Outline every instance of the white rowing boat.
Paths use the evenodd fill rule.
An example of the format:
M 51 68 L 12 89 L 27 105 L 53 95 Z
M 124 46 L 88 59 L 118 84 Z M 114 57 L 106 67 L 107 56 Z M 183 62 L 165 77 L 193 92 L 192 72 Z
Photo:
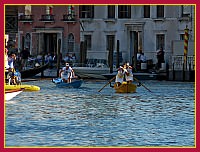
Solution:
M 5 93 L 5 99 L 6 101 L 10 100 L 22 92 L 23 92 L 24 89 L 15 89 L 13 90 L 6 90 Z

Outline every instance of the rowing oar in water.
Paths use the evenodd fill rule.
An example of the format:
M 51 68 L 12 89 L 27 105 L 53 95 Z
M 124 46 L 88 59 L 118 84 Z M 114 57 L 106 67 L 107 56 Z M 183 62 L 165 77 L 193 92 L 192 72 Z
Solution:
M 133 77 L 134 79 L 135 80 L 140 84 L 146 89 L 150 92 L 153 92 L 151 90 L 147 88 L 144 84 L 140 82 L 137 78 Z
M 106 84 L 99 90 L 97 91 L 100 92 L 102 90 L 110 83 L 114 80 L 116 76 L 115 76 L 106 83 L 108 84 Z

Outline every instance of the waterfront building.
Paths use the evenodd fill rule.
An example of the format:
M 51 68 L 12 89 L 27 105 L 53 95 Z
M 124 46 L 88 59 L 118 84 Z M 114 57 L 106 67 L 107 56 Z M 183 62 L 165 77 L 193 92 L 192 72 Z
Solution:
M 67 53 L 74 53 L 77 55 L 79 54 L 80 38 L 80 28 L 78 16 L 78 11 L 77 6 L 67 5 L 21 5 L 17 6 L 18 12 L 18 29 L 15 40 L 18 47 L 18 52 L 25 48 L 29 48 L 31 56 L 36 56 L 36 55 L 45 53 L 45 54 L 49 53 L 53 55 L 59 53 L 64 55 Z M 9 8 L 14 7 L 13 5 Z
M 152 61 L 154 64 L 157 62 L 156 55 L 156 51 L 161 47 L 163 47 L 165 54 L 165 62 L 172 66 L 174 60 L 175 61 L 177 56 L 181 57 L 181 61 L 183 59 L 184 49 L 184 30 L 187 26 L 189 30 L 189 35 L 188 56 L 191 57 L 190 60 L 193 61 L 195 52 L 194 42 L 195 38 L 195 6 L 189 5 L 100 5 L 96 6 L 90 5 L 79 6 L 79 16 L 81 23 L 82 28 L 80 28 L 81 34 L 81 41 L 87 41 L 87 58 L 93 59 L 96 58 L 101 59 L 105 59 L 109 64 L 109 60 L 113 59 L 108 57 L 111 53 L 115 56 L 118 47 L 123 60 L 122 62 L 126 61 L 132 63 L 136 60 L 136 55 L 141 48 L 148 60 Z M 113 60 L 116 61 L 115 57 Z

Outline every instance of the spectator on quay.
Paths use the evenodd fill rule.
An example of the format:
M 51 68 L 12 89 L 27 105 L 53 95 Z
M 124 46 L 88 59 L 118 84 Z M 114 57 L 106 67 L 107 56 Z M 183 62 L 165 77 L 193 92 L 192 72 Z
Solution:
M 53 64 L 53 59 L 50 53 L 48 53 L 45 57 L 45 62 L 47 63 L 48 62 L 50 67 L 52 68 Z
M 71 57 L 72 64 L 73 63 L 77 62 L 76 61 L 76 56 L 74 52 Z
M 67 62 L 71 61 L 71 57 L 68 52 L 63 59 L 66 63 Z
M 158 69 L 161 68 L 161 64 L 165 62 L 164 57 L 164 52 L 162 47 L 160 47 L 160 48 L 157 52 L 157 67 Z
M 6 69 L 10 68 L 9 67 L 8 62 L 8 50 L 9 49 L 5 48 L 4 61 L 5 70 Z
M 16 84 L 16 80 L 14 76 L 15 71 L 14 64 L 14 63 L 16 59 L 16 55 L 13 53 L 9 55 L 8 60 L 8 65 L 9 65 L 7 77 L 10 81 L 9 84 Z
M 22 60 L 22 65 L 21 63 L 22 67 L 21 69 L 25 69 L 27 67 L 28 59 L 29 55 L 30 57 L 30 53 L 27 47 L 23 50 L 22 50 L 20 55 Z

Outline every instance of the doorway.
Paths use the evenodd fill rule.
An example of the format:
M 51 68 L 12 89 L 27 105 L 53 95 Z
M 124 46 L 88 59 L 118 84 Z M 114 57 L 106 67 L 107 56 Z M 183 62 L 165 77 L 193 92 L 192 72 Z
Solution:
M 138 35 L 139 32 L 134 31 L 130 31 L 130 61 L 133 66 L 136 67 L 136 65 L 137 63 L 136 64 L 137 58 L 138 47 L 139 33 Z
M 44 33 L 44 51 L 46 55 L 48 53 L 52 54 L 56 54 L 57 52 L 57 34 L 55 33 Z

